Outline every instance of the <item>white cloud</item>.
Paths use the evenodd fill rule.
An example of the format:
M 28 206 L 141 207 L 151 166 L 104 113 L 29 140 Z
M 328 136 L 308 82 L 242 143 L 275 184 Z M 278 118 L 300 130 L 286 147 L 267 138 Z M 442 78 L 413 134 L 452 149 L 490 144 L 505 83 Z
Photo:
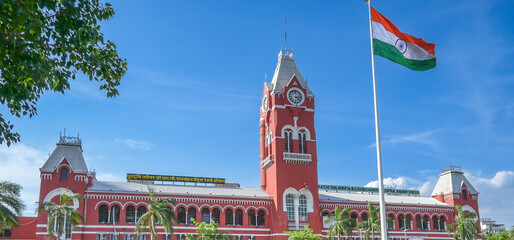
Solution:
M 477 184 L 482 185 L 486 185 L 497 189 L 502 188 L 513 188 L 514 186 L 514 171 L 500 171 L 496 173 L 494 177 L 490 179 L 484 178 L 477 178 L 469 174 L 465 175 Z
M 389 177 L 384 179 L 383 183 L 385 188 L 404 189 L 415 190 L 419 190 L 421 196 L 429 196 L 431 193 L 435 184 L 433 181 L 421 181 L 406 177 L 401 177 L 393 178 Z M 378 188 L 378 180 L 372 181 L 365 185 L 365 187 L 373 187 Z
M 149 141 L 138 140 L 130 139 L 116 139 L 115 141 L 123 144 L 130 148 L 138 149 L 149 150 L 152 145 Z
M 125 180 L 125 178 L 109 173 L 101 173 L 96 175 L 96 179 L 100 181 L 107 181 L 120 182 L 124 182 Z
M 23 188 L 21 192 L 21 196 L 27 208 L 24 212 L 24 215 L 29 216 L 34 215 L 37 207 L 35 202 L 39 201 L 39 188 L 40 182 L 39 173 L 39 169 L 48 157 L 49 156 L 42 151 L 19 143 L 10 147 L 0 146 L 0 172 L 0 179 L 9 181 L 20 184 Z
M 432 134 L 439 131 L 440 130 L 429 130 L 431 131 L 427 131 L 419 133 L 415 133 L 410 135 L 404 136 L 395 136 L 390 138 L 386 140 L 381 141 L 382 145 L 388 144 L 409 143 L 407 142 L 418 143 L 433 146 L 437 146 L 436 142 L 431 139 Z M 374 143 L 370 145 L 369 144 L 368 148 L 372 148 L 376 146 L 376 143 Z

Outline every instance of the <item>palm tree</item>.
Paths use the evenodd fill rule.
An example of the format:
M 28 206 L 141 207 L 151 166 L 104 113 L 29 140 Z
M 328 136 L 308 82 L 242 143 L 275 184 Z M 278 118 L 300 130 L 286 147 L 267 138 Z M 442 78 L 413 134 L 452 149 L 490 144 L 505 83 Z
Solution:
M 379 215 L 380 209 L 379 207 L 375 208 L 376 207 L 372 206 L 370 202 L 368 202 L 368 208 L 369 216 L 367 221 L 363 221 L 358 224 L 357 228 L 364 230 L 364 236 L 365 240 L 369 240 L 369 236 L 371 233 L 372 239 L 374 239 L 375 233 L 376 231 L 381 232 L 381 225 Z M 392 224 L 392 220 L 388 218 L 385 220 L 390 224 Z
M 83 218 L 81 214 L 73 207 L 74 200 L 81 201 L 82 199 L 79 194 L 68 195 L 65 193 L 61 193 L 59 200 L 59 204 L 50 201 L 42 203 L 39 207 L 38 212 L 40 213 L 46 211 L 48 219 L 47 230 L 48 234 L 53 237 L 57 237 L 57 239 L 65 239 L 66 235 L 66 225 L 70 224 L 73 229 L 78 224 L 83 222 Z
M 334 214 L 328 217 L 325 221 L 325 223 L 329 224 L 333 224 L 329 227 L 328 231 L 328 235 L 332 238 L 336 235 L 339 240 L 342 235 L 351 236 L 352 234 L 352 230 L 355 223 L 354 219 L 350 218 L 349 213 L 351 212 L 351 208 L 347 207 L 342 210 L 337 207 L 336 206 Z
M 478 228 L 475 220 L 476 214 L 471 212 L 464 213 L 461 205 L 456 205 L 455 208 L 457 214 L 454 219 L 453 223 L 449 224 L 447 231 L 449 233 L 454 232 L 454 239 L 457 240 L 459 239 L 468 240 L 476 239 L 478 232 Z
M 22 211 L 24 210 L 25 206 L 22 202 L 20 195 L 21 186 L 17 184 L 6 181 L 0 181 L 0 234 L 4 228 L 10 228 L 19 225 L 19 222 L 17 216 L 21 215 Z
M 148 211 L 139 218 L 136 223 L 136 232 L 139 236 L 144 229 L 148 228 L 151 236 L 152 240 L 158 235 L 156 229 L 156 224 L 162 224 L 168 234 L 173 234 L 172 220 L 176 220 L 176 217 L 172 209 L 167 206 L 169 205 L 173 205 L 177 202 L 172 198 L 157 198 L 150 187 L 148 187 L 149 195 L 151 199 L 149 206 Z

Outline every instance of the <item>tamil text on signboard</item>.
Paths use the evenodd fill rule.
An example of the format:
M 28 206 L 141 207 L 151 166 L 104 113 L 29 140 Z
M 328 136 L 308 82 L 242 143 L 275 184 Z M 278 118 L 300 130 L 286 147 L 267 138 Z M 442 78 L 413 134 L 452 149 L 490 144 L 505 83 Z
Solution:
M 183 182 L 205 183 L 220 184 L 225 184 L 225 179 L 223 178 L 219 178 L 197 177 L 179 176 L 161 175 L 141 174 L 137 174 L 127 173 L 127 180 L 131 180 L 152 181 L 160 181 Z

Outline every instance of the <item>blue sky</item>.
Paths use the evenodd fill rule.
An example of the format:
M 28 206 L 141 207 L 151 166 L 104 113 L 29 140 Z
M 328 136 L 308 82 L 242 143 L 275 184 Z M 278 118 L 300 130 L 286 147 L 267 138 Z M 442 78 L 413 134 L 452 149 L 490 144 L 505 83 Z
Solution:
M 127 59 L 129 69 L 121 84 L 119 98 L 109 99 L 84 77 L 72 82 L 71 90 L 65 94 L 46 93 L 38 103 L 38 117 L 17 119 L 8 116 L 23 139 L 17 146 L 0 148 L 0 178 L 21 183 L 25 188 L 23 195 L 29 207 L 26 214 L 32 214 L 38 194 L 38 169 L 53 149 L 61 131 L 66 128 L 69 135 L 80 134 L 88 167 L 96 169 L 99 180 L 123 180 L 127 172 L 220 177 L 247 187 L 259 187 L 259 142 L 258 129 L 260 98 L 266 73 L 270 81 L 274 71 L 279 50 L 284 46 L 284 18 L 288 19 L 288 48 L 293 50 L 296 62 L 316 97 L 316 124 L 320 183 L 356 186 L 373 185 L 377 178 L 375 149 L 373 103 L 367 7 L 363 1 L 178 1 L 114 1 L 116 16 L 102 25 L 106 37 L 116 43 L 121 56 Z M 514 1 L 380 1 L 373 1 L 374 7 L 398 26 L 402 31 L 436 44 L 437 68 L 426 72 L 415 72 L 377 56 L 376 62 L 383 154 L 384 173 L 387 185 L 403 188 L 420 189 L 423 195 L 430 195 L 441 168 L 450 165 L 461 165 L 470 180 L 481 194 L 479 198 L 481 217 L 491 217 L 508 226 L 514 225 L 514 98 L 514 31 Z

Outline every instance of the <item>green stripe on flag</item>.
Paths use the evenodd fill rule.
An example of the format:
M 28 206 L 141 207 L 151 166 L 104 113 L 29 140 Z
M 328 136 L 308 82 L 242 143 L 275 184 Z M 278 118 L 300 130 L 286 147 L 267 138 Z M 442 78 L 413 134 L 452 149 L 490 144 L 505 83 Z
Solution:
M 418 71 L 425 71 L 434 68 L 436 65 L 436 59 L 420 60 L 413 60 L 405 58 L 401 52 L 394 46 L 383 42 L 379 40 L 374 38 L 373 40 L 374 48 L 374 54 L 385 58 L 409 68 L 410 69 Z

